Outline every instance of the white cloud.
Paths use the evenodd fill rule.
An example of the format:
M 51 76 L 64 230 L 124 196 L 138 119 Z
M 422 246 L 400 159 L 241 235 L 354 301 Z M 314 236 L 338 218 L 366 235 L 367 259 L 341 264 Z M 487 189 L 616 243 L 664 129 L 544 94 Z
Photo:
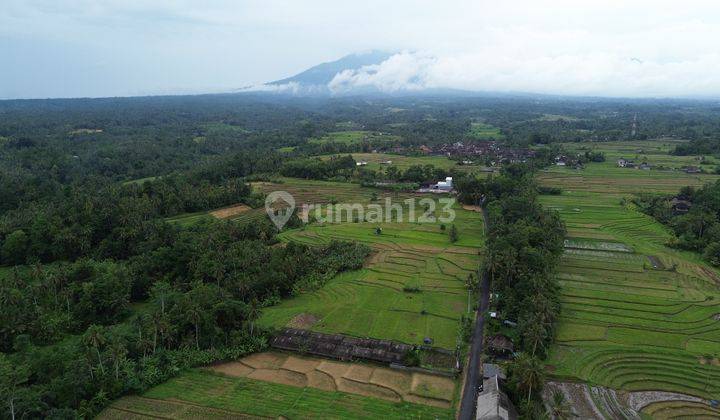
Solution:
M 688 97 L 717 96 L 720 92 L 720 73 L 712 70 L 720 67 L 720 54 L 706 54 L 695 58 L 676 61 L 663 61 L 643 60 L 632 57 L 606 53 L 566 54 L 551 56 L 538 55 L 531 57 L 524 57 L 505 55 L 490 55 L 485 52 L 467 54 L 432 56 L 425 53 L 404 52 L 395 55 L 379 65 L 367 66 L 355 71 L 345 71 L 336 75 L 328 86 L 334 93 L 344 93 L 356 88 L 375 88 L 383 92 L 410 91 L 431 88 L 446 88 L 476 91 L 515 92 L 603 96 L 672 97 Z
M 485 90 L 509 90 L 554 93 L 641 96 L 720 95 L 717 72 L 720 34 L 720 3 L 716 0 L 490 0 L 366 0 L 360 3 L 332 0 L 209 0 L 205 2 L 176 0 L 1 0 L 0 25 L 0 55 L 7 72 L 0 79 L 0 96 L 43 96 L 83 94 L 94 96 L 171 90 L 178 85 L 195 92 L 209 87 L 231 89 L 286 77 L 320 62 L 329 61 L 355 51 L 371 49 L 408 50 L 376 68 L 338 75 L 330 87 L 339 92 L 351 86 L 375 86 L 386 91 L 438 87 Z M 48 60 L 48 51 L 59 53 Z M 91 87 L 82 80 L 96 80 Z

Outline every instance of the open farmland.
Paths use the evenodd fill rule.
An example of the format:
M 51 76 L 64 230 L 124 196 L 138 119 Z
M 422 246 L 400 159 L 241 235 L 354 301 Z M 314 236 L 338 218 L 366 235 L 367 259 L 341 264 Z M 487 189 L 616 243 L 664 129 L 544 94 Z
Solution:
M 638 212 L 628 200 L 631 193 L 646 192 L 674 193 L 684 185 L 698 185 L 715 180 L 715 176 L 615 168 L 608 163 L 590 165 L 584 170 L 556 169 L 539 175 L 541 184 L 562 187 L 563 195 L 541 197 L 545 206 L 558 211 L 568 226 L 568 245 L 558 274 L 561 286 L 562 313 L 556 343 L 547 362 L 549 371 L 559 379 L 578 380 L 622 390 L 660 390 L 716 399 L 720 397 L 720 307 L 720 276 L 696 255 L 664 247 L 671 234 L 666 228 L 648 216 Z
M 125 397 L 116 401 L 97 418 L 103 419 L 152 418 L 276 418 L 299 419 L 303 418 L 344 419 L 376 418 L 399 419 L 415 418 L 420 419 L 453 418 L 452 411 L 447 409 L 404 402 L 396 402 L 337 391 L 325 391 L 309 387 L 300 387 L 240 377 L 232 377 L 200 369 L 193 369 L 150 390 L 141 396 Z
M 450 408 L 454 394 L 455 381 L 450 378 L 436 375 L 398 370 L 372 364 L 343 362 L 314 357 L 272 351 L 249 355 L 239 360 L 212 366 L 209 370 L 233 377 L 241 377 L 300 387 L 308 387 L 328 391 L 338 391 L 396 402 L 409 402 L 444 408 Z
M 347 145 L 361 143 L 365 141 L 381 141 L 391 143 L 399 142 L 401 138 L 397 136 L 373 132 L 367 131 L 339 131 L 329 133 L 319 138 L 312 138 L 308 140 L 308 143 L 317 144 L 338 143 Z
M 451 349 L 455 348 L 460 317 L 467 309 L 467 294 L 465 283 L 468 275 L 475 272 L 479 263 L 478 252 L 482 244 L 483 229 L 481 215 L 455 206 L 456 218 L 455 223 L 461 233 L 458 242 L 450 243 L 447 232 L 442 230 L 439 223 L 411 223 L 407 221 L 377 224 L 362 221 L 331 224 L 313 224 L 281 234 L 281 239 L 315 245 L 324 244 L 334 240 L 349 240 L 367 243 L 376 253 L 362 270 L 340 274 L 316 291 L 302 294 L 265 310 L 260 320 L 261 326 L 280 327 L 292 324 L 300 317 L 314 320 L 302 327 L 324 332 L 395 340 L 419 345 L 425 337 L 433 338 L 435 346 Z M 363 192 L 352 196 L 361 203 L 365 194 L 373 194 L 371 189 L 356 187 Z M 321 200 L 311 201 L 319 190 L 309 187 L 312 191 L 301 202 L 324 202 Z M 383 230 L 381 236 L 374 233 L 377 226 Z M 402 202 L 404 196 L 397 196 L 394 202 Z M 343 197 L 337 196 L 338 202 L 344 202 Z M 279 189 L 289 186 L 280 184 Z
M 499 129 L 488 124 L 483 123 L 479 122 L 472 122 L 470 128 L 469 132 L 469 136 L 476 139 L 485 140 L 499 140 L 504 138 Z
M 582 171 L 566 167 L 553 167 L 540 173 L 539 178 L 544 185 L 551 185 L 573 191 L 585 191 L 602 193 L 629 194 L 638 192 L 659 193 L 675 193 L 681 188 L 688 185 L 697 187 L 720 178 L 720 175 L 708 174 L 688 174 L 682 171 L 664 170 L 642 170 L 631 168 L 620 168 L 613 162 L 608 162 L 589 164 Z
M 685 166 L 698 166 L 702 161 L 700 156 L 676 156 L 669 154 L 678 145 L 686 144 L 688 141 L 672 139 L 656 139 L 658 140 L 611 142 L 573 143 L 563 143 L 562 147 L 570 152 L 581 153 L 591 150 L 604 153 L 608 162 L 614 165 L 620 158 L 630 159 L 638 163 L 645 161 L 654 167 L 660 166 L 668 168 L 681 168 Z M 704 156 L 705 160 L 708 164 L 703 167 L 710 172 L 714 169 L 714 165 L 720 162 L 711 156 Z
M 458 165 L 456 161 L 450 159 L 444 156 L 411 156 L 383 153 L 352 153 L 352 157 L 357 161 L 364 161 L 368 164 L 362 168 L 378 170 L 393 166 L 401 170 L 405 170 L 412 166 L 418 165 L 422 166 L 427 165 L 432 165 L 438 168 L 447 170 L 454 169 L 462 171 L 476 171 L 482 167 L 476 164 L 470 165 Z M 391 160 L 391 164 L 383 163 Z
M 231 206 L 209 211 L 203 211 L 192 213 L 186 213 L 166 219 L 169 223 L 176 223 L 182 226 L 190 226 L 204 219 L 207 219 L 213 217 L 219 219 L 228 219 L 233 220 L 242 218 L 246 213 L 254 211 L 251 208 L 243 204 L 238 204 Z M 254 212 L 253 215 L 255 215 L 259 212 Z

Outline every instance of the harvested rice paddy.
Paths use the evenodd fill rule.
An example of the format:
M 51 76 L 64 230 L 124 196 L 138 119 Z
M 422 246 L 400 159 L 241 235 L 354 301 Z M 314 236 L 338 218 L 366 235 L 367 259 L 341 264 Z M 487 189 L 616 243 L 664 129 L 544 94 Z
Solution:
M 234 377 L 248 378 L 299 387 L 308 387 L 328 391 L 338 391 L 397 402 L 409 402 L 450 409 L 455 391 L 455 380 L 445 377 L 404 371 L 368 364 L 350 363 L 278 352 L 266 352 L 251 355 L 234 362 L 225 363 L 209 367 L 211 371 Z

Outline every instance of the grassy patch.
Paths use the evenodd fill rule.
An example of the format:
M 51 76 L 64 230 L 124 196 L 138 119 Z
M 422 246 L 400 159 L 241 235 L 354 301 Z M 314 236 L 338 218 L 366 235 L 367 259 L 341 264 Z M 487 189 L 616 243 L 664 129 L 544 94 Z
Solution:
M 478 122 L 472 122 L 469 130 L 468 135 L 473 138 L 483 140 L 498 140 L 504 138 L 500 131 L 500 129 L 484 123 Z
M 341 143 L 347 145 L 361 143 L 365 141 L 380 141 L 392 143 L 398 142 L 402 139 L 397 136 L 367 131 L 340 131 L 329 133 L 319 138 L 310 138 L 307 143 L 316 144 Z

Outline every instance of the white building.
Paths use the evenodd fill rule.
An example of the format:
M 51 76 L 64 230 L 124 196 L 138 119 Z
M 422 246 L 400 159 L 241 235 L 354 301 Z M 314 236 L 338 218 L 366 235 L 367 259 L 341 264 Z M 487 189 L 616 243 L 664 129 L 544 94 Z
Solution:
M 445 181 L 440 181 L 432 188 L 435 189 L 446 191 L 451 191 L 453 188 L 453 181 L 452 177 L 446 177 Z

